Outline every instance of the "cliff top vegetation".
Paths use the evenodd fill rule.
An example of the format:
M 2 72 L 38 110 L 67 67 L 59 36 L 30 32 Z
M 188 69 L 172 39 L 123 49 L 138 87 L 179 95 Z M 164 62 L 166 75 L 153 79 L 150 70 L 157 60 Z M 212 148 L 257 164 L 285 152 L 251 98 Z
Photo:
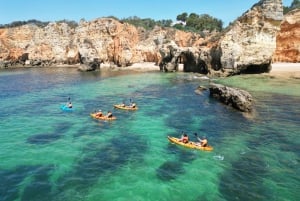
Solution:
M 173 27 L 173 28 L 185 31 L 194 32 L 202 34 L 206 32 L 218 31 L 219 32 L 223 30 L 223 21 L 207 14 L 201 14 L 201 15 L 194 13 L 189 13 L 184 12 L 176 16 L 177 22 L 174 22 L 170 19 L 165 19 L 156 21 L 150 18 L 145 18 L 143 19 L 136 16 L 126 18 L 122 19 L 119 19 L 113 16 L 109 16 L 121 22 L 125 22 L 133 25 L 137 27 L 142 27 L 147 30 L 152 30 L 155 26 L 166 27 Z M 34 24 L 40 27 L 45 27 L 51 22 L 44 22 L 34 19 L 26 21 L 15 21 L 9 24 L 0 25 L 0 28 L 9 28 L 16 27 L 28 24 Z M 290 11 L 295 9 L 300 8 L 300 0 L 293 0 L 290 6 L 284 6 L 284 15 Z M 67 20 L 61 20 L 56 23 L 67 23 L 70 27 L 75 28 L 78 26 L 78 22 Z
M 300 0 L 293 0 L 293 1 L 290 6 L 284 6 L 283 14 L 284 13 L 285 14 L 291 11 L 292 10 L 299 8 L 300 8 Z

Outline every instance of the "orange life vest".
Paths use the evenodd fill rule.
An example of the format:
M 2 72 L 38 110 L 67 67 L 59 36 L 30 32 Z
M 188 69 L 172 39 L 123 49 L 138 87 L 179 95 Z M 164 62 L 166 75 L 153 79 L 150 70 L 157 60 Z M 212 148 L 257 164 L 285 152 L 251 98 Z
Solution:
M 183 136 L 182 141 L 184 143 L 188 143 L 189 139 L 188 136 Z

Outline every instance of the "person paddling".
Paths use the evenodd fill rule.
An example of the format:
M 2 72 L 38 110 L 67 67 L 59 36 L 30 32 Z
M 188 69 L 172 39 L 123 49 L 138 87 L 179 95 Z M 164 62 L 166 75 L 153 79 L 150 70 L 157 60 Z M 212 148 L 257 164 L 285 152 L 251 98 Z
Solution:
M 102 117 L 103 115 L 102 110 L 98 110 L 98 112 L 95 112 L 95 116 L 98 117 Z
M 112 112 L 110 111 L 108 111 L 108 113 L 106 115 L 107 118 L 112 118 L 113 116 Z
M 184 143 L 188 143 L 189 142 L 189 138 L 187 134 L 182 132 L 182 133 L 181 139 L 178 140 Z
M 66 105 L 68 108 L 72 108 L 73 107 L 71 101 L 70 97 L 68 97 L 68 101 Z
M 206 147 L 208 145 L 208 141 L 206 137 L 204 135 L 202 139 L 198 137 L 198 135 L 199 134 L 195 133 L 194 134 L 198 140 L 199 141 L 198 145 L 200 145 L 202 147 Z
M 130 106 L 131 108 L 135 108 L 136 107 L 136 103 L 132 102 Z

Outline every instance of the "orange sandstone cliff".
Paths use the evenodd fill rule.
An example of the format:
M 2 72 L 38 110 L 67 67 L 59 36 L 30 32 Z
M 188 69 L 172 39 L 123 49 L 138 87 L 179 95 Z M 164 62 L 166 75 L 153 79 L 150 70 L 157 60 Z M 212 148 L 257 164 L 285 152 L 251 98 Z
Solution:
M 280 27 L 280 31 L 277 35 L 276 42 L 276 50 L 273 57 L 273 62 L 285 62 L 300 63 L 300 9 L 296 9 L 286 14 L 283 21 L 282 22 Z
M 146 62 L 154 62 L 159 65 L 160 70 L 167 71 L 177 71 L 179 64 L 183 65 L 183 71 L 206 73 L 230 71 L 234 73 L 253 71 L 264 72 L 269 70 L 271 62 L 299 62 L 299 37 L 299 21 L 300 11 L 296 10 L 291 12 L 283 18 L 283 9 L 282 0 L 261 0 L 235 21 L 231 25 L 224 33 L 213 33 L 205 39 L 198 34 L 167 28 L 156 27 L 150 31 L 121 22 L 111 18 L 101 18 L 90 21 L 82 21 L 75 27 L 62 22 L 53 22 L 44 27 L 40 27 L 34 24 L 29 24 L 17 27 L 0 29 L 0 68 L 4 68 L 20 66 L 55 66 L 65 64 L 73 65 L 78 64 L 89 64 L 97 68 L 103 63 L 109 66 L 125 67 L 135 63 Z

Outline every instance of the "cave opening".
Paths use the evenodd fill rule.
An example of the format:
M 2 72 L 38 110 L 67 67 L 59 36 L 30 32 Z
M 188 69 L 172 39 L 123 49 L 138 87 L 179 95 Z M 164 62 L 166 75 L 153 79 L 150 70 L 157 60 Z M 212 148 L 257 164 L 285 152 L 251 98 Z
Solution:
M 271 65 L 269 64 L 261 64 L 259 65 L 250 65 L 242 67 L 240 71 L 241 74 L 254 74 L 263 73 L 270 72 L 271 68 Z

